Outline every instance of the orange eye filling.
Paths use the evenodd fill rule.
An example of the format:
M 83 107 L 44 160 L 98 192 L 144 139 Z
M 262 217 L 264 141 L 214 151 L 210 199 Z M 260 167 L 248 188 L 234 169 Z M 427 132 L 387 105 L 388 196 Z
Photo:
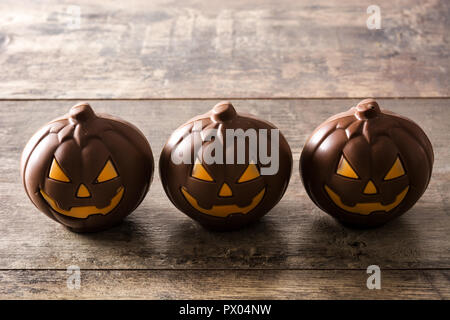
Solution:
M 259 171 L 256 165 L 252 163 L 250 163 L 239 179 L 237 183 L 241 183 L 253 180 L 259 177 L 260 175 Z
M 202 164 L 198 161 L 197 160 L 193 167 L 192 171 L 191 176 L 197 179 L 204 181 L 214 182 L 215 181 L 208 172 Z M 260 175 L 259 171 L 256 165 L 252 163 L 245 169 L 245 170 L 240 177 L 237 183 L 241 183 L 253 180 L 259 177 Z
M 194 165 L 192 171 L 191 176 L 195 178 L 200 180 L 205 181 L 213 182 L 214 180 L 211 176 L 206 170 L 202 164 L 197 160 Z
M 387 180 L 391 180 L 402 176 L 406 174 L 403 166 L 401 161 L 399 157 L 397 156 L 396 160 L 384 178 L 385 182 Z
M 53 158 L 48 177 L 53 180 L 59 181 L 62 182 L 71 182 L 71 181 L 67 175 L 64 172 L 55 158 Z
M 342 156 L 336 171 L 337 174 L 348 178 L 355 179 L 359 179 L 359 177 L 355 171 L 351 166 L 344 156 Z M 396 160 L 384 178 L 385 181 L 395 179 L 402 176 L 406 174 L 402 162 L 398 155 Z
M 338 167 L 336 171 L 337 174 L 348 178 L 355 179 L 359 179 L 359 177 L 355 171 L 348 162 L 344 156 L 341 156 L 341 159 L 339 163 Z
M 109 159 L 97 177 L 96 181 L 94 182 L 99 183 L 100 183 L 108 181 L 118 177 L 118 174 L 111 160 Z

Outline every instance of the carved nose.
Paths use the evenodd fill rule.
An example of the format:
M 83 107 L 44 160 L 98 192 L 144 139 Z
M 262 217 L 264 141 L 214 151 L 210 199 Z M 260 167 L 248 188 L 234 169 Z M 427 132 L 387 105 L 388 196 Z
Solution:
M 80 184 L 79 188 L 78 186 L 77 194 L 76 196 L 80 198 L 84 198 L 92 196 L 91 195 L 89 191 L 85 185 L 84 184 Z
M 232 196 L 232 192 L 230 187 L 229 187 L 227 183 L 223 183 L 223 184 L 219 192 L 219 196 L 222 197 L 230 197 Z
M 375 194 L 377 193 L 377 189 L 373 182 L 370 180 L 369 180 L 365 187 L 363 191 L 364 194 Z

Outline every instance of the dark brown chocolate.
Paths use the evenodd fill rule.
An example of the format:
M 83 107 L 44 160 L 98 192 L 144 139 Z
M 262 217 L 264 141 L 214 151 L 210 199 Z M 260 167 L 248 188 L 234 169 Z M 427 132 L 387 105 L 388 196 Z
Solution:
M 76 232 L 93 232 L 108 228 L 119 223 L 139 205 L 148 191 L 153 176 L 154 164 L 151 148 L 143 134 L 135 126 L 118 118 L 102 114 L 96 114 L 86 102 L 71 107 L 69 114 L 52 121 L 39 130 L 30 140 L 23 151 L 21 163 L 21 173 L 26 192 L 35 206 L 49 217 Z
M 431 143 L 421 128 L 411 120 L 386 110 L 380 109 L 376 101 L 372 99 L 366 99 L 346 112 L 333 116 L 318 127 L 306 142 L 300 158 L 300 170 L 304 186 L 311 199 L 323 210 L 344 223 L 361 227 L 372 227 L 381 225 L 399 216 L 412 207 L 425 191 L 430 180 L 434 157 Z
M 274 125 L 250 115 L 237 113 L 230 102 L 221 102 L 207 113 L 190 120 L 174 131 L 162 151 L 159 164 L 160 176 L 164 189 L 172 203 L 180 210 L 206 227 L 215 230 L 230 230 L 237 229 L 260 218 L 273 208 L 281 199 L 288 185 L 292 168 L 292 154 L 289 146 L 283 135 L 279 132 L 279 148 L 270 152 L 279 152 L 279 168 L 274 175 L 262 175 L 260 171 L 270 165 L 261 163 L 260 158 L 252 162 L 249 156 L 249 141 L 245 139 L 245 162 L 238 164 L 237 160 L 232 163 L 228 162 L 207 164 L 204 160 L 199 162 L 198 158 L 205 159 L 195 154 L 195 146 L 199 144 L 194 143 L 195 121 L 201 121 L 201 125 L 197 134 L 208 135 L 211 129 L 217 129 L 217 137 L 211 141 L 199 141 L 203 148 L 200 152 L 203 157 L 210 144 L 217 139 L 222 143 L 220 147 L 225 159 L 227 154 L 237 157 L 237 143 L 232 147 L 227 148 L 228 143 L 225 129 L 253 129 L 258 132 L 265 128 L 268 132 L 267 144 L 270 151 L 271 138 L 271 129 L 277 129 Z M 174 163 L 171 158 L 171 154 L 175 149 L 177 154 L 190 154 L 190 163 Z M 258 144 L 263 140 L 258 136 Z

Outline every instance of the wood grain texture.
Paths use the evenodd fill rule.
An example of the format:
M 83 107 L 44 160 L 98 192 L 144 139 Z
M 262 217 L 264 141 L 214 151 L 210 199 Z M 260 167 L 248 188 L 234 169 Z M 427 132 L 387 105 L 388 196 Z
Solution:
M 75 101 L 4 101 L 0 103 L 0 209 L 0 269 L 65 269 L 70 265 L 77 265 L 84 269 L 303 269 L 365 269 L 374 263 L 384 269 L 450 269 L 450 208 L 449 195 L 450 177 L 449 152 L 450 130 L 450 99 L 401 99 L 396 100 L 378 100 L 381 106 L 409 117 L 418 123 L 429 136 L 434 147 L 435 161 L 431 182 L 425 194 L 411 210 L 398 219 L 380 228 L 368 230 L 354 230 L 342 226 L 315 206 L 306 194 L 299 177 L 298 162 L 302 146 L 314 128 L 332 114 L 345 110 L 359 101 L 352 100 L 238 100 L 233 102 L 238 111 L 252 113 L 270 121 L 281 129 L 291 146 L 295 160 L 291 183 L 283 199 L 262 221 L 241 231 L 226 233 L 208 232 L 176 209 L 170 202 L 163 191 L 157 172 L 149 193 L 139 208 L 119 226 L 106 232 L 94 234 L 75 234 L 47 218 L 34 207 L 23 190 L 19 172 L 20 154 L 28 138 L 44 123 L 68 111 Z M 144 132 L 152 147 L 157 165 L 160 150 L 173 130 L 191 117 L 209 110 L 216 101 L 94 101 L 90 103 L 97 112 L 107 112 L 123 118 L 135 124 Z
M 307 270 L 197 270 L 89 271 L 81 270 L 81 280 L 80 289 L 67 289 L 68 274 L 64 271 L 51 270 L 29 271 L 0 271 L 0 299 L 153 299 L 450 299 L 449 279 L 450 271 L 411 270 L 397 271 L 382 271 L 381 290 L 369 290 L 366 285 L 367 277 L 365 270 Z
M 188 1 L 178 2 L 133 0 L 111 3 L 87 0 L 41 1 L 25 1 L 5 0 L 0 2 L 0 99 L 57 98 L 138 98 L 297 97 L 448 97 L 450 92 L 449 68 L 450 36 L 448 30 L 450 15 L 450 4 L 447 0 L 377 1 L 381 11 L 381 30 L 370 30 L 366 27 L 367 7 L 373 2 L 341 1 L 256 1 Z M 81 13 L 80 28 L 75 27 L 77 9 Z

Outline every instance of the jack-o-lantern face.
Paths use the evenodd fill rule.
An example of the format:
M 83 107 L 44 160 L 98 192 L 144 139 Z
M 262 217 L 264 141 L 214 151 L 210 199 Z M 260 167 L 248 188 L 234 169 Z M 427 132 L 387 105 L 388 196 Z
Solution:
M 50 167 L 48 178 L 56 182 L 61 182 L 73 185 L 69 186 L 65 186 L 57 183 L 56 192 L 67 192 L 62 189 L 73 189 L 75 199 L 83 199 L 84 205 L 76 206 L 78 205 L 72 206 L 67 210 L 60 207 L 54 198 L 41 189 L 40 192 L 43 197 L 54 211 L 66 216 L 77 218 L 86 218 L 95 214 L 105 215 L 111 212 L 120 203 L 125 191 L 124 187 L 120 185 L 115 193 L 110 200 L 109 204 L 99 208 L 99 201 L 97 197 L 93 196 L 94 189 L 98 189 L 96 185 L 101 183 L 112 182 L 115 186 L 121 183 L 118 181 L 111 181 L 115 179 L 120 177 L 119 176 L 110 158 L 106 163 L 101 170 L 101 171 L 93 181 L 89 181 L 90 188 L 87 187 L 88 182 L 73 183 L 70 179 L 67 174 L 66 175 L 54 157 Z M 48 181 L 47 185 L 54 182 Z M 96 190 L 100 195 L 103 193 Z M 101 185 L 102 190 L 106 188 Z M 71 204 L 75 203 L 72 199 Z M 46 189 L 52 189 L 50 186 Z M 86 204 L 91 202 L 91 204 Z
M 200 212 L 208 215 L 220 217 L 227 217 L 232 214 L 247 214 L 256 208 L 262 200 L 266 191 L 265 186 L 260 186 L 264 183 L 260 175 L 259 171 L 256 165 L 252 163 L 246 166 L 242 173 L 242 169 L 238 175 L 234 175 L 235 171 L 239 172 L 240 166 L 231 166 L 225 169 L 225 175 L 219 175 L 224 170 L 220 167 L 217 173 L 221 180 L 216 182 L 201 163 L 198 160 L 193 167 L 191 175 L 192 180 L 187 183 L 188 184 L 180 189 L 182 193 L 191 206 Z M 202 207 L 197 199 L 187 190 L 202 190 L 202 189 L 203 181 L 210 182 L 211 199 L 217 199 L 216 203 L 211 203 L 209 208 Z M 241 204 L 237 203 L 234 195 L 238 195 L 240 191 L 250 195 L 250 204 Z M 259 190 L 252 196 L 251 190 Z M 198 196 L 205 199 L 205 193 Z M 201 184 L 198 189 L 196 185 L 199 181 Z
M 398 156 L 386 175 L 381 179 L 370 176 L 363 178 L 359 177 L 344 156 L 342 156 L 335 174 L 344 178 L 335 177 L 335 179 L 343 179 L 336 184 L 348 184 L 353 183 L 358 186 L 353 187 L 358 190 L 362 195 L 364 202 L 357 202 L 351 205 L 348 205 L 344 203 L 338 193 L 326 184 L 324 186 L 325 190 L 333 202 L 340 208 L 348 212 L 363 215 L 368 215 L 374 212 L 389 212 L 397 207 L 403 201 L 409 190 L 408 180 L 400 160 Z M 394 199 L 388 199 L 384 205 L 383 200 L 394 195 Z M 403 177 L 403 179 L 393 182 L 390 180 Z M 348 192 L 351 187 L 346 187 L 344 194 Z M 379 183 L 373 183 L 375 179 Z M 330 185 L 334 180 L 331 179 Z M 389 195 L 384 197 L 384 194 Z
M 97 116 L 87 104 L 73 106 L 69 115 L 51 122 L 37 133 L 27 144 L 22 157 L 22 174 L 26 190 L 30 198 L 36 206 L 50 217 L 75 231 L 96 231 L 107 228 L 119 222 L 139 205 L 148 190 L 153 172 L 153 159 L 150 147 L 142 134 L 133 126 L 121 120 L 105 115 Z
M 380 109 L 374 100 L 369 99 L 361 102 L 357 106 L 344 113 L 331 118 L 317 128 L 305 145 L 300 162 L 300 166 L 303 182 L 309 195 L 319 207 L 344 222 L 359 226 L 374 226 L 382 224 L 407 211 L 419 198 L 426 189 L 431 173 L 433 154 L 431 145 L 427 137 L 417 125 L 408 119 Z
M 277 129 L 269 123 L 258 119 L 250 115 L 244 115 L 238 114 L 230 103 L 223 102 L 216 105 L 213 110 L 189 121 L 174 132 L 162 151 L 159 164 L 161 180 L 167 195 L 177 208 L 199 222 L 206 227 L 213 229 L 226 230 L 237 229 L 260 218 L 276 205 L 283 195 L 288 185 L 292 166 L 292 155 L 286 140 L 280 132 L 279 139 L 279 171 L 272 175 L 264 175 L 260 170 L 266 166 L 259 161 L 250 160 L 248 156 L 249 144 L 245 142 L 246 157 L 244 163 L 205 163 L 203 153 L 213 141 L 200 141 L 203 148 L 200 154 L 194 154 L 194 144 L 189 142 L 194 134 L 194 121 L 201 121 L 201 134 L 208 134 L 208 130 L 217 129 L 219 135 L 215 138 L 222 142 L 224 159 L 231 152 L 234 157 L 238 152 L 236 148 L 227 148 L 227 138 L 225 133 L 227 129 L 240 129 L 245 131 L 251 128 L 256 130 L 263 129 L 269 133 L 268 145 L 270 142 L 270 129 Z M 175 164 L 172 160 L 171 155 L 174 150 L 178 152 L 191 154 L 192 158 L 189 163 Z

